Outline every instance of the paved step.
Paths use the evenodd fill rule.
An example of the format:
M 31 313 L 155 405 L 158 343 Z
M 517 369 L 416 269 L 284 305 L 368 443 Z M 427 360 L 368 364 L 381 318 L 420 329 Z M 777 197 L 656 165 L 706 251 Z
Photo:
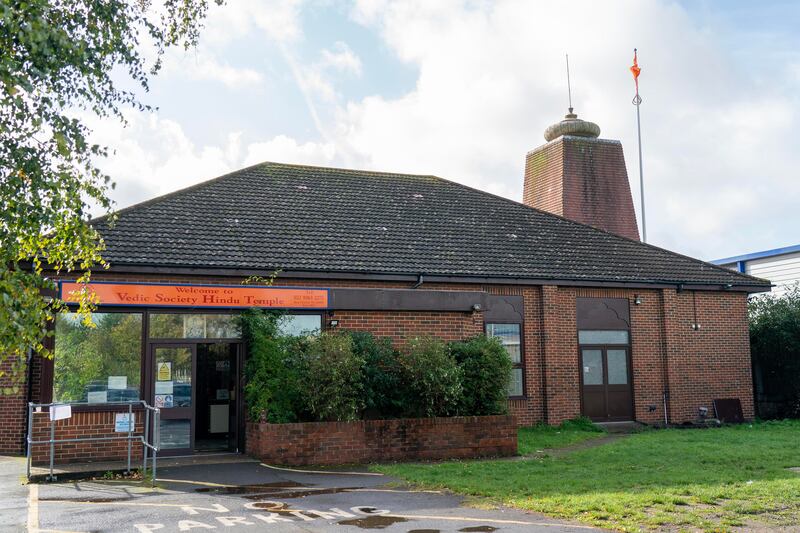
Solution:
M 637 433 L 643 430 L 646 426 L 638 422 L 632 421 L 624 421 L 620 422 L 597 422 L 594 424 L 604 429 L 610 434 L 626 434 Z

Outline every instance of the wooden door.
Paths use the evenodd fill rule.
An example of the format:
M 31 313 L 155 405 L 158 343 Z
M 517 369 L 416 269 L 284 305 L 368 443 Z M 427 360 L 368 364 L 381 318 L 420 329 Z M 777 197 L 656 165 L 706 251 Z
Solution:
M 583 415 L 597 421 L 616 421 L 633 420 L 633 400 L 631 379 L 629 350 L 625 347 L 599 346 L 585 347 L 580 348 L 582 399 L 582 409 Z

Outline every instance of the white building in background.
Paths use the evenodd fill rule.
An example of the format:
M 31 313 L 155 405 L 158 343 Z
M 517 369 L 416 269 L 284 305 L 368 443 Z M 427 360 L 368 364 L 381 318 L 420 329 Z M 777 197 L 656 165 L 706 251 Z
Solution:
M 789 286 L 800 283 L 800 245 L 785 247 L 710 261 L 714 264 L 771 281 L 774 286 L 771 294 L 778 296 L 784 294 Z

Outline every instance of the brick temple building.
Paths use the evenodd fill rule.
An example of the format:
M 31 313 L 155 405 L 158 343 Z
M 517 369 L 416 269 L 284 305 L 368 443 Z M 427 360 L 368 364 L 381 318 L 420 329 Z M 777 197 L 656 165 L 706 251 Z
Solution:
M 104 403 L 141 399 L 162 408 L 162 445 L 175 453 L 246 449 L 241 388 L 244 351 L 233 318 L 243 307 L 281 308 L 291 316 L 286 327 L 290 332 L 345 328 L 391 337 L 398 347 L 413 336 L 432 335 L 451 341 L 483 333 L 501 338 L 514 362 L 508 402 L 518 424 L 557 423 L 583 414 L 597 421 L 635 421 L 652 424 L 695 422 L 714 399 L 739 399 L 746 419 L 754 416 L 746 303 L 748 294 L 770 290 L 769 282 L 640 242 L 621 143 L 599 138 L 600 128 L 571 114 L 546 131 L 546 144 L 527 153 L 522 204 L 436 177 L 270 163 L 260 164 L 121 210 L 113 228 L 103 218 L 93 222 L 105 240 L 110 269 L 93 273 L 93 287 L 100 301 L 95 330 L 82 329 L 69 313 L 59 317 L 54 330 L 55 360 L 33 359 L 28 381 L 19 394 L 2 400 L 0 452 L 23 451 L 27 401 L 80 403 L 59 431 L 113 431 L 114 421 Z M 248 276 L 268 276 L 279 270 L 274 286 L 242 285 Z M 75 446 L 60 456 L 77 459 L 100 452 Z M 64 278 L 60 294 L 67 299 L 75 286 Z M 33 420 L 34 432 L 42 432 L 47 422 Z

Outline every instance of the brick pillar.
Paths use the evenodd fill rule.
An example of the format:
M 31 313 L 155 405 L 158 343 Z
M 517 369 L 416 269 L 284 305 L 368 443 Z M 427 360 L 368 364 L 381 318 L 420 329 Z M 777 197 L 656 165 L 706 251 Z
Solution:
M 13 454 L 24 454 L 24 440 L 26 432 L 26 417 L 27 381 L 16 384 L 9 379 L 7 374 L 12 368 L 11 361 L 7 359 L 0 366 L 0 371 L 4 374 L 0 379 L 0 430 L 0 453 Z M 7 394 L 3 393 L 5 389 L 10 389 L 16 385 L 18 389 Z
M 546 410 L 546 423 L 557 424 L 580 415 L 580 381 L 577 346 L 575 299 L 574 290 L 564 289 L 554 286 L 542 286 L 542 323 L 544 359 L 546 364 L 545 375 L 547 403 Z
M 672 411 L 672 385 L 677 377 L 676 373 L 679 362 L 680 349 L 678 343 L 679 329 L 678 325 L 676 293 L 675 289 L 664 289 L 661 291 L 662 307 L 661 315 L 663 327 L 662 336 L 664 357 L 661 366 L 664 383 L 664 393 L 666 393 L 666 417 L 667 423 L 672 423 L 673 416 Z M 662 410 L 664 401 L 662 397 Z

